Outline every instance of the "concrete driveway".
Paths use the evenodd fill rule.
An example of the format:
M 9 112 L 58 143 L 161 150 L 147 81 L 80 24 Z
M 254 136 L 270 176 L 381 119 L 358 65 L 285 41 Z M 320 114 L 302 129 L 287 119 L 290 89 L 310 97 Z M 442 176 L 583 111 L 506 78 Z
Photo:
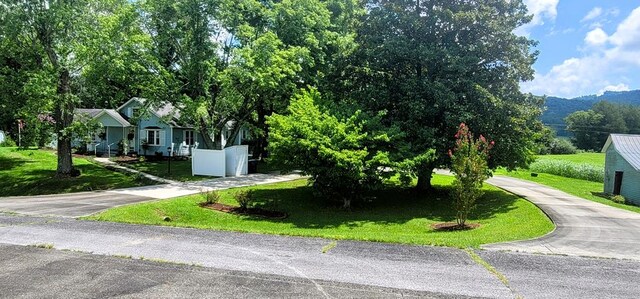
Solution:
M 299 175 L 252 174 L 247 176 L 231 177 L 185 183 L 165 184 L 104 191 L 85 192 L 51 195 L 7 197 L 0 197 L 0 211 L 11 212 L 28 215 L 42 216 L 77 217 L 86 216 L 118 206 L 154 200 L 171 198 L 198 193 L 204 190 L 218 190 L 246 186 L 273 183 L 301 179 Z
M 492 244 L 481 247 L 490 250 L 505 250 L 535 253 L 631 259 L 640 261 L 640 214 L 612 207 L 573 196 L 558 190 L 531 182 L 503 176 L 495 176 L 486 182 L 523 197 L 535 204 L 545 212 L 552 219 L 556 226 L 556 230 L 545 236 L 532 240 Z

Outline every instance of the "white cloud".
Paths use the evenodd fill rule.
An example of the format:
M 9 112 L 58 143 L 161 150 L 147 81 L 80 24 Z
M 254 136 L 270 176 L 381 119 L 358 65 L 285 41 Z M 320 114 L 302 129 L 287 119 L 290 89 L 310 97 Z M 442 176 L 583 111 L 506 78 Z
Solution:
M 605 44 L 608 40 L 608 36 L 606 32 L 604 32 L 601 28 L 597 28 L 593 30 L 589 32 L 588 32 L 584 40 L 588 45 L 596 46 L 600 46 Z
M 534 27 L 539 26 L 544 24 L 545 20 L 549 20 L 554 21 L 557 15 L 557 7 L 559 0 L 523 0 L 528 9 L 528 13 L 533 15 L 531 22 L 522 26 L 518 27 L 514 32 L 518 35 L 523 36 L 527 36 L 530 34 L 530 30 Z
M 598 17 L 603 14 L 603 9 L 600 7 L 595 7 L 585 15 L 581 21 L 582 22 L 584 22 L 592 20 Z
M 522 91 L 533 93 L 567 97 L 572 97 L 610 90 L 628 90 L 629 86 L 624 83 L 613 85 L 609 81 L 619 81 L 626 74 L 637 72 L 637 68 L 640 67 L 640 6 L 631 12 L 629 16 L 618 25 L 616 31 L 610 36 L 600 28 L 590 31 L 585 37 L 584 41 L 587 46 L 583 57 L 572 57 L 553 67 L 545 74 L 536 73 L 534 81 L 521 83 Z M 611 80 L 611 78 L 618 78 L 618 80 Z
M 565 60 L 562 64 L 554 66 L 548 73 L 544 74 L 536 73 L 534 81 L 525 82 L 521 84 L 522 91 L 540 95 L 548 95 L 568 97 L 573 97 L 578 92 L 582 90 L 588 90 L 599 82 L 604 80 L 603 71 L 606 67 L 605 60 L 597 55 L 580 58 L 572 58 Z
M 605 93 L 603 92 L 610 91 L 629 91 L 630 89 L 628 85 L 621 83 L 617 85 L 609 85 L 605 87 L 598 92 L 598 95 L 601 95 Z
M 611 43 L 619 47 L 629 48 L 633 48 L 637 49 L 640 48 L 640 6 L 632 11 L 629 17 L 628 17 L 619 24 L 615 33 L 611 35 Z

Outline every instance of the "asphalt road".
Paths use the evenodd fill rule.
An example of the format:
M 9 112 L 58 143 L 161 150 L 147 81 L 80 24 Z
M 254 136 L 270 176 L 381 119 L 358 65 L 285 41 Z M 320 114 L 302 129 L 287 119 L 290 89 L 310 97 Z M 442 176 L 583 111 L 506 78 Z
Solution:
M 502 176 L 495 176 L 486 182 L 518 195 L 522 196 L 540 208 L 552 219 L 556 226 L 555 230 L 544 237 L 532 240 L 493 244 L 483 246 L 483 248 L 493 250 L 505 250 L 534 253 L 555 254 L 609 258 L 631 259 L 640 261 L 640 214 L 616 208 L 576 197 L 555 189 L 530 182 Z
M 166 291 L 167 297 L 215 297 L 219 287 L 235 290 L 221 293 L 221 297 L 387 297 L 397 296 L 513 298 L 519 296 L 526 298 L 640 298 L 640 286 L 633 281 L 640 276 L 640 263 L 635 261 L 484 251 L 474 251 L 495 270 L 490 271 L 465 251 L 451 248 L 389 244 L 292 237 L 73 220 L 66 218 L 45 218 L 0 214 L 0 244 L 25 245 L 50 244 L 59 250 L 49 250 L 26 247 L 0 246 L 0 290 L 9 297 L 39 297 L 49 287 L 52 297 L 81 297 L 96 294 L 107 296 L 122 294 L 133 297 L 156 297 Z M 115 255 L 201 265 L 195 270 L 186 266 L 114 258 Z M 90 255 L 74 252 L 60 253 L 59 249 L 94 253 Z M 220 277 L 220 284 L 216 283 L 213 277 Z M 131 280 L 121 286 L 123 278 Z M 58 257 L 65 262 L 55 262 Z
M 175 264 L 165 262 L 138 260 L 120 257 L 101 256 L 78 252 L 68 252 L 56 250 L 7 245 L 0 245 L 0 290 L 0 298 L 147 298 L 327 298 L 454 298 L 444 294 L 438 294 L 326 281 L 314 281 L 284 276 L 259 274 L 255 273 Z

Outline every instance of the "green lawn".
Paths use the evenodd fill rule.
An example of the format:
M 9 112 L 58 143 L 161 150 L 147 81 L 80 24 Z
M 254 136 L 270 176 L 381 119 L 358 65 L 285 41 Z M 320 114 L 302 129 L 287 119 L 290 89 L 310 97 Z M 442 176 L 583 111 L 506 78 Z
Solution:
M 137 176 L 129 175 L 109 170 L 82 158 L 73 158 L 74 166 L 81 171 L 81 176 L 75 178 L 61 179 L 55 178 L 57 159 L 55 152 L 43 150 L 20 150 L 16 148 L 0 147 L 0 196 L 10 196 L 33 195 L 63 193 L 131 187 L 151 184 L 146 179 L 142 179 Z
M 368 202 L 355 205 L 352 211 L 346 211 L 312 196 L 306 180 L 250 187 L 255 191 L 259 207 L 286 212 L 290 215 L 287 219 L 275 220 L 229 214 L 202 208 L 197 205 L 203 199 L 198 195 L 189 196 L 149 203 L 139 204 L 115 208 L 93 216 L 88 219 L 132 223 L 226 230 L 260 233 L 319 237 L 401 243 L 466 247 L 489 243 L 534 238 L 545 234 L 553 230 L 553 224 L 540 210 L 528 201 L 490 186 L 485 186 L 486 192 L 470 221 L 480 223 L 480 227 L 472 230 L 451 232 L 433 231 L 429 225 L 436 223 L 455 221 L 451 201 L 447 196 L 452 177 L 435 175 L 433 181 L 437 191 L 427 196 L 415 197 L 413 190 L 394 186 L 377 193 L 377 197 Z M 231 195 L 239 189 L 220 191 L 223 203 L 236 205 Z M 165 216 L 170 216 L 171 222 L 162 221 Z
M 570 178 L 544 173 L 539 173 L 537 177 L 532 177 L 530 171 L 524 170 L 509 172 L 503 169 L 499 169 L 494 174 L 509 176 L 525 180 L 531 181 L 554 188 L 579 197 L 614 207 L 640 213 L 640 207 L 631 205 L 619 204 L 612 201 L 592 194 L 591 192 L 603 192 L 603 183 L 600 183 L 577 179 Z
M 544 160 L 558 160 L 576 163 L 583 163 L 604 168 L 605 162 L 605 153 L 579 153 L 581 154 L 561 155 L 543 155 L 537 156 L 537 161 Z
M 195 181 L 215 178 L 208 176 L 192 176 L 192 169 L 191 160 L 171 160 L 171 173 L 169 174 L 169 160 L 164 160 L 162 161 L 150 161 L 127 163 L 120 163 L 120 165 L 130 168 L 138 170 L 142 172 L 167 179 L 179 181 Z

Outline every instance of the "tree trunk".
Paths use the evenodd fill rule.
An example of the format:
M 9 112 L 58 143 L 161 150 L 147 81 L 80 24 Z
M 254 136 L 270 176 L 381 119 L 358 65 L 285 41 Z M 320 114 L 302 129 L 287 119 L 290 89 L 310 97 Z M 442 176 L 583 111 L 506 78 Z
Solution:
M 204 120 L 200 120 L 199 131 L 202 137 L 204 142 L 207 149 L 216 149 L 214 140 L 212 140 L 211 136 L 210 131 Z
M 74 104 L 70 96 L 70 74 L 68 69 L 64 68 L 60 70 L 57 89 L 58 101 L 55 109 L 57 138 L 58 139 L 57 150 L 57 154 L 58 158 L 57 163 L 57 171 L 56 176 L 64 178 L 74 175 L 71 152 L 71 135 L 63 131 L 70 126 L 73 120 Z
M 351 206 L 351 199 L 345 198 L 343 200 L 343 208 L 347 210 L 350 210 Z
M 256 126 L 262 129 L 264 134 L 256 139 L 255 147 L 253 151 L 253 159 L 263 159 L 265 155 L 267 143 L 267 137 L 268 129 L 265 123 L 266 119 L 267 112 L 265 108 L 260 104 L 257 108 L 257 115 L 258 117 L 257 121 Z
M 416 187 L 416 191 L 419 192 L 430 191 L 432 188 L 431 181 L 433 170 L 434 169 L 428 169 L 428 171 L 420 172 L 418 175 L 418 179 Z

